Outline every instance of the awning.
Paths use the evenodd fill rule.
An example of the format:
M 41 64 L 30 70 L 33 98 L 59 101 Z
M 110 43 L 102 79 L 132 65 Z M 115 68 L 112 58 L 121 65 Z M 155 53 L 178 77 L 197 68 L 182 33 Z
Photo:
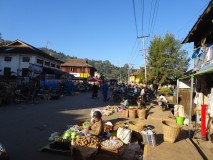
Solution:
M 195 75 L 201 75 L 211 73 L 213 73 L 213 64 L 210 64 L 200 69 Z

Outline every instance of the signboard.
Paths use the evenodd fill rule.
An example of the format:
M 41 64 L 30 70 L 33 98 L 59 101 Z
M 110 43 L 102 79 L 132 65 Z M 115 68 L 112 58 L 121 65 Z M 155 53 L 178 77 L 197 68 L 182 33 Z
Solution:
M 68 74 L 71 74 L 75 77 L 80 77 L 80 73 L 75 73 L 71 72 Z

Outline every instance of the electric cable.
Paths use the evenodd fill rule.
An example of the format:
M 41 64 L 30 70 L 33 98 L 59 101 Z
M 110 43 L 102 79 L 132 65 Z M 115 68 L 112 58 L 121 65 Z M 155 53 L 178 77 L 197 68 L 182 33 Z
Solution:
M 135 4 L 134 0 L 133 0 L 133 4 L 134 18 L 135 22 L 136 32 L 137 37 L 138 37 L 138 33 L 137 24 L 136 13 L 135 8 Z

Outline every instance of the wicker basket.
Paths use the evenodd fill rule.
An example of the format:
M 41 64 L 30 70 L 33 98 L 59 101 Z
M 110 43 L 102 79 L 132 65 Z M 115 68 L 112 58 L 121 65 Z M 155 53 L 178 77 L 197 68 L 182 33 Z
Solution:
M 146 118 L 146 114 L 147 110 L 145 109 L 138 109 L 138 118 L 141 119 L 145 119 Z
M 171 142 L 169 143 L 174 143 L 178 136 L 179 136 L 181 129 L 181 127 L 175 123 L 168 121 L 163 121 L 162 123 L 163 127 L 164 141 Z
M 123 109 L 123 111 L 121 113 L 121 117 L 126 118 L 128 118 L 128 113 L 129 115 L 128 109 Z
M 118 140 L 106 140 L 102 142 L 101 143 L 101 148 L 107 150 L 111 151 L 109 150 L 115 150 L 123 146 L 123 142 L 122 141 L 117 139 Z M 109 141 L 113 141 L 117 143 L 115 145 L 111 145 L 107 146 L 103 143 L 107 142 L 111 142 Z
M 143 129 L 145 126 L 145 124 L 140 121 L 129 121 L 128 126 L 128 128 L 132 130 L 140 133 Z
M 137 116 L 137 109 L 133 108 L 131 109 L 129 109 L 129 118 L 131 119 L 135 119 Z

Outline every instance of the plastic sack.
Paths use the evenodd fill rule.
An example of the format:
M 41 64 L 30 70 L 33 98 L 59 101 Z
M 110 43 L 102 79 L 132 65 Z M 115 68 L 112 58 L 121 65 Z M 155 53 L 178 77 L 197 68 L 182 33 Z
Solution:
M 131 142 L 132 132 L 133 131 L 125 127 L 119 127 L 117 131 L 117 136 L 123 143 L 128 144 Z
M 156 133 L 149 128 L 146 128 L 142 130 L 141 133 L 143 138 L 143 142 L 144 144 L 148 144 L 154 147 L 156 146 Z

